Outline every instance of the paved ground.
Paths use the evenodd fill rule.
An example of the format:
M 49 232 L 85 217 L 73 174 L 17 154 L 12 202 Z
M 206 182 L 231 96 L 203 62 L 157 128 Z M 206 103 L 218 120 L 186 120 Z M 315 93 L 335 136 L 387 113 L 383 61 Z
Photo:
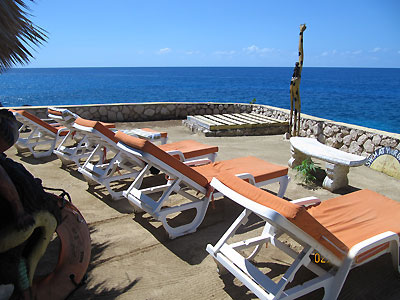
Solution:
M 87 284 L 75 292 L 70 299 L 256 299 L 254 295 L 236 279 L 229 275 L 219 278 L 215 264 L 205 250 L 207 243 L 214 244 L 242 210 L 228 199 L 217 200 L 214 208 L 210 208 L 203 223 L 196 233 L 170 241 L 160 224 L 150 219 L 148 215 L 133 215 L 131 205 L 125 200 L 112 202 L 104 189 L 87 190 L 87 184 L 76 168 L 61 169 L 61 162 L 54 156 L 37 160 L 27 154 L 18 157 L 14 148 L 6 152 L 9 157 L 21 162 L 37 177 L 42 178 L 44 186 L 62 188 L 70 193 L 74 203 L 81 211 L 90 227 L 92 242 L 92 260 L 89 268 Z M 218 161 L 243 156 L 252 155 L 277 164 L 286 165 L 290 156 L 289 143 L 280 136 L 206 138 L 199 135 L 194 135 L 178 121 L 163 121 L 158 122 L 130 124 L 124 123 L 118 124 L 118 128 L 151 127 L 157 130 L 168 130 L 169 142 L 190 139 L 219 146 Z M 393 270 L 389 256 L 384 256 L 378 260 L 356 269 L 350 273 L 341 294 L 340 299 L 400 299 L 400 282 Z M 363 166 L 350 169 L 349 177 L 350 187 L 339 192 L 346 193 L 354 190 L 367 188 L 378 192 L 400 202 L 400 185 L 398 180 Z M 287 268 L 290 259 L 285 255 L 278 253 L 272 246 L 262 250 L 257 259 L 259 265 L 276 277 Z M 294 179 L 295 173 L 290 171 L 291 181 L 285 196 L 290 200 L 312 195 L 324 200 L 338 195 L 319 188 L 312 190 L 301 185 Z M 303 299 L 322 299 L 322 293 L 317 292 Z M 259 231 L 262 227 L 255 218 L 251 227 Z M 309 276 L 306 271 L 301 273 L 300 280 Z M 277 192 L 278 186 L 271 185 L 271 192 Z

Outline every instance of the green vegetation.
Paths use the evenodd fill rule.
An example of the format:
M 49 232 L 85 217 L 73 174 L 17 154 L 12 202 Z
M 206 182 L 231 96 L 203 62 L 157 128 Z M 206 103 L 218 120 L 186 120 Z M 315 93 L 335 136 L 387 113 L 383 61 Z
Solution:
M 299 165 L 294 168 L 297 172 L 296 178 L 301 177 L 305 184 L 317 184 L 317 180 L 320 176 L 317 174 L 324 173 L 324 170 L 315 164 L 311 159 L 312 158 L 307 158 Z
M 249 102 L 251 104 L 255 104 L 256 102 L 256 98 L 252 98 L 254 99 Z

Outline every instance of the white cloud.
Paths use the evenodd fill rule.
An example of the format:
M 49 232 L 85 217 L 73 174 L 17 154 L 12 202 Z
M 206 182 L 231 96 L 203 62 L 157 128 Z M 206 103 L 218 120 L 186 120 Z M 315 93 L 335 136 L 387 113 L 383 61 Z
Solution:
M 190 51 L 186 51 L 185 54 L 188 55 L 193 55 L 200 54 L 200 51 L 196 50 L 188 50 Z
M 375 47 L 375 48 L 370 51 L 374 53 L 381 51 L 383 49 L 379 47 Z
M 354 55 L 357 55 L 362 53 L 362 50 L 354 50 L 356 51 L 352 51 L 353 56 Z
M 214 54 L 217 55 L 233 55 L 237 52 L 233 50 L 228 50 L 230 51 L 215 51 Z
M 163 48 L 161 49 L 156 53 L 161 54 L 165 54 L 170 52 L 173 50 L 170 48 Z
M 244 51 L 249 54 L 264 54 L 269 52 L 273 52 L 275 50 L 272 48 L 259 48 L 259 47 L 255 45 L 252 45 L 246 48 L 243 48 L 243 52 Z
M 243 50 L 251 53 L 253 52 L 257 52 L 258 49 L 259 51 L 259 47 L 255 46 L 257 45 L 253 45 L 251 46 L 250 46 L 246 48 L 243 49 Z
M 338 52 L 335 48 L 334 50 L 326 51 L 322 52 L 321 55 L 321 56 L 325 56 L 334 55 L 338 54 Z

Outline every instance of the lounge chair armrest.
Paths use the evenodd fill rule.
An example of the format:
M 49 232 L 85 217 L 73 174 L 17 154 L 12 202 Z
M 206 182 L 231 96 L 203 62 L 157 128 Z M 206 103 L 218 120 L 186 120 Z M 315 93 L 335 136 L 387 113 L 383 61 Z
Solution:
M 387 231 L 380 234 L 374 236 L 355 245 L 351 248 L 348 254 L 348 258 L 353 259 L 360 253 L 363 252 L 368 251 L 368 250 L 385 243 L 395 241 L 397 245 L 397 249 L 399 246 L 399 236 L 395 233 L 391 231 Z
M 242 180 L 248 179 L 248 182 L 253 185 L 256 185 L 255 179 L 253 175 L 249 173 L 242 173 L 234 175 L 237 176 L 239 178 L 244 179 Z
M 182 152 L 178 150 L 169 150 L 171 151 L 166 151 L 169 155 L 174 156 L 178 156 L 180 161 L 183 161 L 181 162 L 185 161 L 185 158 Z
M 67 131 L 70 130 L 66 127 L 62 127 L 58 129 L 58 133 L 65 132 L 63 131 Z
M 204 165 L 208 164 L 212 162 L 210 159 L 206 158 L 202 159 L 198 159 L 189 161 L 184 161 L 183 163 L 188 166 L 195 166 Z
M 299 206 L 312 205 L 320 204 L 321 202 L 321 200 L 315 197 L 304 197 L 306 198 L 302 198 L 295 200 L 289 201 L 292 203 L 299 205 Z

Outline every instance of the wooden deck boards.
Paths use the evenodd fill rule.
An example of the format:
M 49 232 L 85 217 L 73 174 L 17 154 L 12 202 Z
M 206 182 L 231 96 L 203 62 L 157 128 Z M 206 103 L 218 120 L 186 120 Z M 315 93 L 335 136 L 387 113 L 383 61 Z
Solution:
M 222 130 L 236 129 L 247 128 L 253 128 L 270 127 L 286 125 L 289 122 L 276 119 L 259 114 L 253 113 L 235 113 L 233 114 L 205 115 L 188 116 L 187 119 L 190 123 L 203 127 L 211 131 Z

